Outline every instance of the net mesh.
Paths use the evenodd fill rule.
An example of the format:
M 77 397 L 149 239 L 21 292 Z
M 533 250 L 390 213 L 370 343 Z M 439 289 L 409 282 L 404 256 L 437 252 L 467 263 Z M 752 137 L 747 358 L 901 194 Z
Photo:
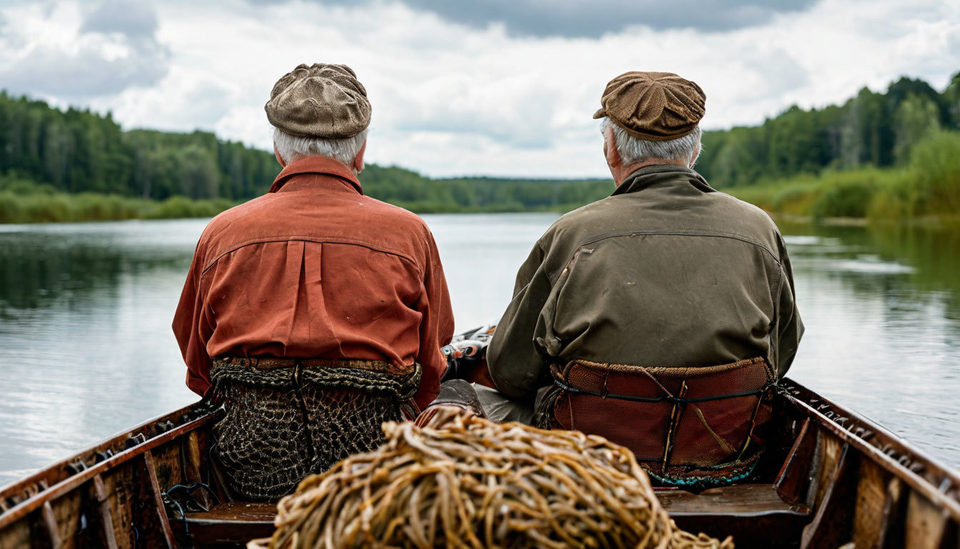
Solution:
M 251 542 L 251 548 L 432 547 L 568 547 L 707 548 L 732 549 L 732 538 L 720 540 L 679 530 L 657 500 L 646 475 L 628 450 L 598 437 L 570 431 L 546 431 L 515 423 L 497 424 L 450 407 L 439 407 L 423 428 L 409 422 L 384 424 L 385 444 L 375 451 L 351 456 L 324 474 L 307 477 L 294 493 L 278 503 L 277 529 L 271 539 Z
M 381 424 L 385 421 L 400 421 L 403 417 L 403 409 L 419 386 L 420 368 L 404 376 L 391 376 L 379 372 L 350 368 L 305 368 L 299 365 L 286 368 L 260 370 L 236 364 L 218 363 L 212 371 L 215 395 L 224 405 L 226 416 L 214 427 L 212 452 L 231 491 L 247 500 L 275 500 L 291 492 L 307 474 L 323 472 L 348 455 L 377 448 L 382 442 Z

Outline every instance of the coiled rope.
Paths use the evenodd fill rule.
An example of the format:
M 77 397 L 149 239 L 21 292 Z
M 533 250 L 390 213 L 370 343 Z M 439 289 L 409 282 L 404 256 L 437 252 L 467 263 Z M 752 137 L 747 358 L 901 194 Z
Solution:
M 696 536 L 678 529 L 660 505 L 647 477 L 630 451 L 603 438 L 574 431 L 541 430 L 515 423 L 501 425 L 447 408 L 440 408 L 423 428 L 411 423 L 384 422 L 385 443 L 376 451 L 349 456 L 327 472 L 304 479 L 295 493 L 280 500 L 273 539 L 253 541 L 250 548 L 441 547 L 485 548 L 502 547 L 609 547 L 697 549 L 702 548 L 733 549 L 732 538 L 720 541 L 701 534 Z

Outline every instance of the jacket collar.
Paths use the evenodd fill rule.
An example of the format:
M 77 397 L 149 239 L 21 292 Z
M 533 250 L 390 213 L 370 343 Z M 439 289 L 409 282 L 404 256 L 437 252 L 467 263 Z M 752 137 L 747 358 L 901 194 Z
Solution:
M 684 166 L 673 164 L 660 164 L 643 167 L 631 173 L 613 192 L 612 196 L 636 192 L 640 191 L 657 183 L 673 180 L 684 180 L 694 187 L 703 192 L 716 192 L 702 176 L 695 171 Z
M 268 192 L 276 192 L 292 177 L 302 174 L 317 174 L 335 177 L 352 186 L 359 194 L 363 194 L 361 185 L 355 174 L 344 164 L 331 158 L 320 156 L 309 156 L 288 164 L 278 175 Z

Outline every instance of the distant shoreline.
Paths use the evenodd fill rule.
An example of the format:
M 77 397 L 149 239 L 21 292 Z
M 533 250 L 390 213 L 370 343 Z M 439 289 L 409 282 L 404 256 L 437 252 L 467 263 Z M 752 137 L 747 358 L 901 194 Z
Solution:
M 73 194 L 59 193 L 18 195 L 7 191 L 0 191 L 0 224 L 70 223 L 133 220 L 200 218 L 210 218 L 240 203 L 227 200 L 192 199 L 176 196 L 163 201 L 158 201 L 92 193 Z M 577 208 L 583 204 L 568 204 L 538 208 L 521 208 L 514 204 L 483 206 L 448 207 L 430 204 L 394 202 L 394 204 L 419 214 L 448 214 L 564 212 Z
M 762 181 L 754 184 L 719 188 L 724 192 L 751 203 L 778 217 L 832 225 L 884 225 L 943 229 L 960 232 L 960 132 L 937 132 L 915 143 L 909 164 L 883 169 L 872 167 L 847 170 L 825 170 L 818 173 Z M 555 212 L 563 213 L 608 196 L 613 188 L 610 180 L 514 180 L 487 178 L 427 180 L 405 170 L 371 165 L 362 178 L 365 194 L 421 214 Z M 28 179 L 0 176 L 0 223 L 76 222 L 133 219 L 210 218 L 242 201 L 226 199 L 192 199 L 182 196 L 173 196 L 162 201 L 111 194 L 83 193 L 71 194 Z
M 164 201 L 156 201 L 90 193 L 75 195 L 60 193 L 17 197 L 8 192 L 0 192 L 0 224 L 80 223 L 105 221 L 210 218 L 240 203 L 223 200 L 193 200 L 182 197 L 173 197 Z M 863 227 L 882 225 L 941 230 L 960 230 L 960 216 L 927 215 L 904 219 L 882 220 L 849 216 L 816 217 L 808 213 L 779 212 L 764 207 L 776 221 L 793 224 L 811 224 L 829 226 Z M 471 207 L 449 208 L 435 207 L 417 208 L 415 204 L 396 203 L 396 205 L 420 214 L 542 213 L 565 213 L 580 206 L 576 204 L 542 208 L 490 207 Z M 751 188 L 724 189 L 724 191 L 735 196 Z M 11 208 L 12 201 L 19 201 L 23 203 Z M 754 205 L 766 206 L 761 202 Z

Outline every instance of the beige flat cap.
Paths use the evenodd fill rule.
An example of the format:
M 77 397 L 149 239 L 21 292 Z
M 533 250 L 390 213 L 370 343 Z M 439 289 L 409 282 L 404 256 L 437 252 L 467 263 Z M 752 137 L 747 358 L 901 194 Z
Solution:
M 358 81 L 353 70 L 344 65 L 316 63 L 311 66 L 302 64 L 279 79 L 272 89 L 269 101 L 264 105 L 267 117 L 271 124 L 288 134 L 299 137 L 330 138 L 347 138 L 355 136 L 368 127 L 372 110 L 364 86 Z
M 601 99 L 601 107 L 592 118 L 607 117 L 634 137 L 654 141 L 664 141 L 678 138 L 691 134 L 705 113 L 705 94 L 697 84 L 672 73 L 631 71 L 616 77 L 607 84 Z

